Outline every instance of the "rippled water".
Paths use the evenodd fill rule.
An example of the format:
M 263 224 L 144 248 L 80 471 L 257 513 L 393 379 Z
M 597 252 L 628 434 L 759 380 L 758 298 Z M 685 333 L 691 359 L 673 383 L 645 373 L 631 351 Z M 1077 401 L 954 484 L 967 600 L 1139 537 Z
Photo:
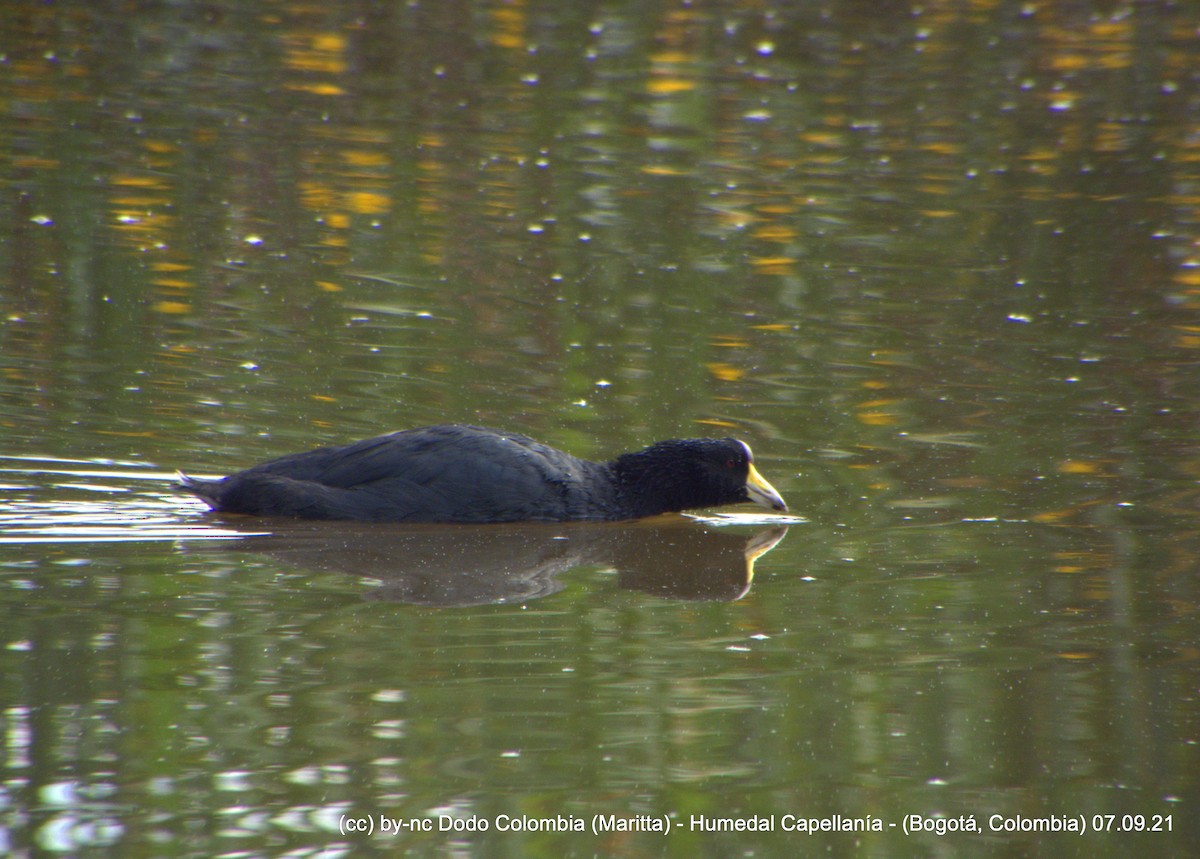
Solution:
M 0 491 L 4 491 L 5 503 L 0 509 L 0 542 L 18 544 L 88 542 L 139 542 L 163 540 L 198 540 L 240 536 L 239 532 L 226 530 L 198 520 L 195 514 L 204 508 L 168 487 L 175 479 L 174 474 L 147 469 L 143 463 L 102 460 L 76 460 L 10 456 L 0 458 Z

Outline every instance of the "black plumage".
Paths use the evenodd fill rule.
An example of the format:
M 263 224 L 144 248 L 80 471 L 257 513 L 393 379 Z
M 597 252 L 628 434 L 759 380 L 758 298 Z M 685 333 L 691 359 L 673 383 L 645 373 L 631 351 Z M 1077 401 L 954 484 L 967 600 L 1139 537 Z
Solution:
M 181 475 L 181 485 L 221 512 L 331 520 L 486 523 L 528 521 L 629 520 L 663 513 L 749 501 L 786 511 L 786 503 L 754 467 L 750 447 L 735 438 L 668 440 L 604 463 L 582 460 L 521 435 L 462 425 L 440 425 L 391 433 L 343 446 L 322 448 L 268 461 L 222 479 L 206 480 Z

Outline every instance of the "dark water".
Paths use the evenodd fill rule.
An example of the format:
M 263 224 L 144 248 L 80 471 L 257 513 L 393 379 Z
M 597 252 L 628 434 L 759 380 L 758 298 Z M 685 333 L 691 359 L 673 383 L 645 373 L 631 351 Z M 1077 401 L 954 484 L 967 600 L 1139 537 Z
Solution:
M 1187 3 L 288 3 L 49 4 L 12 0 L 0 13 L 0 851 L 19 856 L 1065 856 L 1192 855 L 1200 809 L 1200 491 L 1200 10 Z M 447 420 L 504 426 L 595 459 L 666 437 L 737 434 L 798 517 L 787 526 L 756 515 L 615 525 L 403 529 L 215 519 L 170 487 L 175 469 L 218 475 L 279 453 Z M 812 818 L 825 832 L 784 831 Z

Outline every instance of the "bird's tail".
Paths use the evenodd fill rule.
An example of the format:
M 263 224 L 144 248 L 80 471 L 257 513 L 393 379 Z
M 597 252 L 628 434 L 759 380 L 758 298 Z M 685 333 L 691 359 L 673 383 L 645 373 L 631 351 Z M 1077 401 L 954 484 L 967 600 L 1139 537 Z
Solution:
M 176 471 L 178 481 L 176 485 L 190 492 L 205 501 L 211 508 L 216 509 L 218 505 L 218 486 L 222 481 L 197 478 L 187 475 L 181 471 Z

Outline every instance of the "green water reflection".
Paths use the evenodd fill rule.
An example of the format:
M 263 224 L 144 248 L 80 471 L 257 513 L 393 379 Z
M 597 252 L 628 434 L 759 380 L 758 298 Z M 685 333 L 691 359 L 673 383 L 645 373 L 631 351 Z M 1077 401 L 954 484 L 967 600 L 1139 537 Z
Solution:
M 1200 659 L 1197 602 L 1200 357 L 1200 12 L 1190 4 L 876 3 L 173 3 L 138 7 L 11 0 L 0 19 L 0 853 L 86 856 L 595 855 L 1186 856 L 1197 840 Z M 801 520 L 780 534 L 757 522 L 665 521 L 613 528 L 394 531 L 214 519 L 170 488 L 172 471 L 223 474 L 270 455 L 448 420 L 504 426 L 593 459 L 673 436 L 738 434 Z M 497 832 L 499 817 L 665 820 L 672 832 Z M 344 821 L 489 820 L 486 832 L 349 833 Z M 990 817 L 1084 820 L 1086 835 L 991 830 Z M 880 822 L 881 832 L 783 833 L 783 816 Z M 905 833 L 908 815 L 979 822 L 981 834 Z M 692 816 L 774 821 L 775 832 L 718 833 L 691 827 Z

